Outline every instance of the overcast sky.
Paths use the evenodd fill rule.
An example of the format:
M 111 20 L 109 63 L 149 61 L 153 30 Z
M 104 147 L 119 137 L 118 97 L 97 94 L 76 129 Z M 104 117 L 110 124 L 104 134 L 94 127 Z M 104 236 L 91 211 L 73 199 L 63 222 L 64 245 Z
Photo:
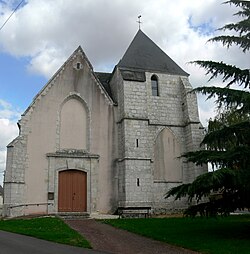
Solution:
M 193 60 L 213 60 L 222 61 L 244 68 L 249 66 L 249 56 L 243 55 L 236 47 L 228 51 L 219 44 L 206 43 L 209 38 L 218 34 L 217 28 L 236 20 L 232 15 L 237 10 L 232 6 L 220 4 L 224 1 L 214 0 L 120 0 L 113 1 L 99 0 L 26 0 L 6 24 L 0 32 L 0 184 L 2 180 L 2 172 L 5 168 L 6 145 L 18 135 L 17 121 L 35 96 L 53 74 L 80 44 L 96 71 L 111 72 L 123 55 L 138 30 L 137 16 L 141 14 L 141 27 L 144 32 L 190 75 L 190 80 L 193 87 L 207 84 L 208 77 L 204 75 L 204 71 L 187 63 Z M 0 0 L 0 28 L 21 0 Z M 199 109 L 201 121 L 205 126 L 207 119 L 213 115 L 213 102 L 205 102 L 203 98 L 199 98 Z M 219 84 L 219 79 L 208 85 Z

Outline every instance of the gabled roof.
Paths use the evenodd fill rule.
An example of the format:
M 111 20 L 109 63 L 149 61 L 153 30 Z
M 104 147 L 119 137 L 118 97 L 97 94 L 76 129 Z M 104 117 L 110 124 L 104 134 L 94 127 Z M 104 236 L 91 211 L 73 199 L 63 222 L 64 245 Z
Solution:
M 138 69 L 148 71 L 157 71 L 172 74 L 184 76 L 190 75 L 181 68 L 163 51 L 146 35 L 140 30 L 139 30 L 128 48 L 123 57 L 120 61 L 117 66 L 120 68 L 131 69 Z
M 111 78 L 112 74 L 113 73 L 111 73 L 95 72 L 95 74 L 103 86 L 106 91 L 110 97 L 110 98 L 114 99 L 113 98 L 110 85 L 109 82 Z
M 111 97 L 111 92 L 108 91 L 109 88 L 103 86 L 107 85 L 105 84 L 103 85 L 105 82 L 95 75 L 95 72 L 93 71 L 93 67 L 88 59 L 81 46 L 79 46 L 66 61 L 57 71 L 51 78 L 47 83 L 33 99 L 32 103 L 30 105 L 22 115 L 22 116 L 26 115 L 35 104 L 35 103 L 41 95 L 45 95 L 54 84 L 55 81 L 64 70 L 68 63 L 70 63 L 78 53 L 80 53 L 86 62 L 90 69 L 92 71 L 97 82 L 97 84 L 104 93 L 105 96 L 110 103 L 113 103 L 113 101 Z M 7 146 L 10 146 L 14 143 L 12 142 Z

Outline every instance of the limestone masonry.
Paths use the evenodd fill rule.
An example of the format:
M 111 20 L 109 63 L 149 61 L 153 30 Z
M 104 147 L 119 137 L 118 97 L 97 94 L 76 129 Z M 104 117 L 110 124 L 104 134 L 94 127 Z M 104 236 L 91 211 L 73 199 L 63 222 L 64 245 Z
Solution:
M 37 95 L 22 116 L 18 124 L 20 131 L 19 136 L 8 145 L 6 169 L 4 184 L 4 197 L 3 214 L 11 217 L 32 214 L 85 213 L 115 213 L 118 207 L 151 207 L 154 213 L 170 212 L 188 206 L 185 200 L 175 201 L 163 197 L 169 189 L 182 183 L 187 183 L 206 171 L 206 167 L 198 167 L 191 163 L 187 163 L 180 155 L 186 152 L 199 149 L 204 130 L 199 121 L 196 94 L 189 93 L 192 89 L 188 79 L 188 74 L 183 70 L 140 30 L 139 30 L 120 62 L 115 67 L 112 73 L 95 73 L 81 47 L 77 49 Z

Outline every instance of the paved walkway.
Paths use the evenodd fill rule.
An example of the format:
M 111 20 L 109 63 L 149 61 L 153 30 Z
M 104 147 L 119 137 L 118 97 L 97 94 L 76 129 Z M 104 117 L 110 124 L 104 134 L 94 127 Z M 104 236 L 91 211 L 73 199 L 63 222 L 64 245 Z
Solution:
M 158 254 L 162 253 L 173 254 L 193 254 L 198 253 L 192 251 L 170 245 L 144 237 L 122 230 L 113 227 L 109 225 L 98 222 L 92 219 L 87 219 L 83 220 L 67 220 L 66 223 L 85 237 L 91 244 L 94 250 L 108 252 L 106 253 L 121 254 Z
M 105 252 L 101 252 L 82 248 L 65 245 L 51 242 L 23 235 L 16 234 L 8 232 L 2 231 L 0 229 L 0 253 L 3 254 L 100 254 Z

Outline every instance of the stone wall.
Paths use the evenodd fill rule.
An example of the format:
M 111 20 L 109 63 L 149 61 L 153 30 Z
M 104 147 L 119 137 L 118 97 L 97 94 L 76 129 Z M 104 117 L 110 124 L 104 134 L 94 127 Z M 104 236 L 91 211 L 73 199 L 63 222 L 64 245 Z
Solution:
M 176 209 L 186 205 L 185 201 L 175 202 L 171 199 L 165 201 L 164 196 L 169 189 L 181 183 L 190 182 L 207 168 L 197 167 L 181 158 L 178 168 L 179 175 L 170 179 L 154 179 L 154 172 L 157 166 L 155 162 L 155 147 L 161 147 L 178 144 L 178 153 L 185 153 L 199 148 L 203 130 L 199 120 L 197 103 L 195 94 L 188 93 L 192 88 L 187 77 L 182 76 L 140 71 L 141 78 L 134 82 L 130 76 L 122 75 L 118 67 L 116 67 L 110 84 L 114 101 L 112 100 L 95 75 L 92 67 L 82 50 L 78 48 L 73 54 L 38 94 L 23 115 L 19 124 L 21 128 L 19 137 L 9 145 L 8 150 L 6 173 L 4 182 L 5 194 L 4 215 L 15 216 L 30 213 L 57 213 L 57 205 L 58 171 L 68 169 L 76 169 L 86 172 L 88 177 L 88 212 L 113 213 L 118 206 L 152 206 L 155 213 L 159 212 Z M 81 135 L 83 127 L 85 131 L 83 135 L 87 138 L 79 143 L 75 135 L 73 144 L 69 138 L 62 146 L 62 122 L 67 124 L 65 133 L 70 133 L 70 121 L 62 121 L 64 114 L 62 114 L 63 105 L 70 101 L 80 105 L 79 110 L 74 116 L 74 121 L 78 121 L 78 115 L 84 112 L 85 121 L 76 126 L 74 133 Z M 159 87 L 159 96 L 152 96 L 151 81 L 152 74 L 157 76 Z M 166 139 L 173 139 L 170 143 L 159 138 L 165 129 L 168 134 Z M 54 200 L 48 200 L 48 193 L 54 193 Z M 174 160 L 173 156 L 174 152 L 168 158 Z M 31 204 L 42 204 L 36 207 Z M 81 151 L 80 155 L 76 148 Z
M 20 212 L 20 210 L 22 214 L 24 207 L 18 205 L 24 204 L 25 200 L 24 198 L 25 188 L 25 169 L 27 165 L 28 158 L 27 157 L 27 146 L 26 148 L 27 140 L 27 135 L 21 135 L 11 142 L 8 146 L 7 151 L 6 170 L 4 178 L 4 195 L 3 216 L 14 216 Z
M 92 154 L 98 155 L 98 163 L 100 170 L 96 176 L 96 160 L 89 159 L 94 164 L 90 167 L 85 165 L 87 159 L 82 159 L 82 164 L 80 170 L 88 171 L 88 175 L 95 174 L 95 181 L 90 181 L 91 186 L 89 195 L 93 195 L 94 199 L 89 198 L 88 211 L 99 211 L 105 213 L 113 211 L 117 201 L 117 178 L 115 181 L 116 171 L 114 163 L 114 158 L 116 158 L 117 142 L 116 138 L 117 134 L 116 126 L 114 118 L 114 111 L 113 102 L 96 77 L 94 73 L 91 65 L 82 50 L 78 48 L 46 85 L 37 95 L 31 104 L 24 113 L 19 123 L 21 128 L 20 134 L 14 143 L 12 142 L 8 151 L 8 158 L 4 188 L 6 197 L 5 201 L 6 215 L 13 216 L 23 215 L 23 214 L 56 212 L 56 199 L 52 207 L 48 201 L 48 188 L 52 189 L 51 178 L 56 179 L 51 172 L 57 172 L 58 168 L 56 164 L 53 170 L 51 168 L 52 161 L 46 155 L 56 153 L 66 149 L 83 149 L 85 154 L 89 156 Z M 74 147 L 77 142 L 77 137 L 74 138 L 75 141 L 70 143 L 70 138 L 62 145 L 62 109 L 64 104 L 70 100 L 79 102 L 84 109 L 85 114 L 86 126 L 85 134 L 87 139 L 83 142 L 79 142 L 78 146 Z M 78 125 L 77 123 L 81 116 L 80 115 L 73 120 L 76 122 L 74 134 L 81 135 L 83 123 Z M 55 181 L 53 189 L 56 197 L 57 190 L 56 188 L 57 184 Z M 70 125 L 65 129 L 70 133 Z M 97 184 L 100 191 L 96 192 Z M 64 121 L 65 125 L 71 122 Z M 40 204 L 38 207 L 32 204 Z M 12 206 L 10 213 L 10 206 Z
M 191 181 L 198 175 L 206 170 L 206 168 L 196 167 L 190 163 L 186 163 L 185 159 L 181 159 L 180 170 L 182 176 L 181 180 L 172 181 L 167 179 L 163 181 L 155 180 L 153 178 L 155 167 L 155 161 L 154 148 L 156 143 L 156 139 L 161 131 L 166 128 L 172 133 L 180 145 L 181 154 L 195 149 L 199 149 L 203 131 L 199 122 L 197 103 L 195 94 L 187 94 L 192 89 L 187 77 L 157 73 L 146 72 L 146 81 L 144 82 L 123 80 L 123 83 L 119 82 L 119 86 L 116 91 L 123 89 L 124 96 L 122 105 L 118 102 L 119 136 L 120 145 L 119 170 L 119 195 L 120 205 L 132 206 L 148 205 L 153 207 L 155 213 L 172 210 L 176 210 L 187 206 L 187 201 L 175 202 L 171 199 L 166 200 L 164 197 L 169 189 L 182 183 Z M 159 96 L 152 96 L 151 85 L 151 77 L 153 74 L 157 75 L 159 87 Z M 116 78 L 122 79 L 117 73 Z

